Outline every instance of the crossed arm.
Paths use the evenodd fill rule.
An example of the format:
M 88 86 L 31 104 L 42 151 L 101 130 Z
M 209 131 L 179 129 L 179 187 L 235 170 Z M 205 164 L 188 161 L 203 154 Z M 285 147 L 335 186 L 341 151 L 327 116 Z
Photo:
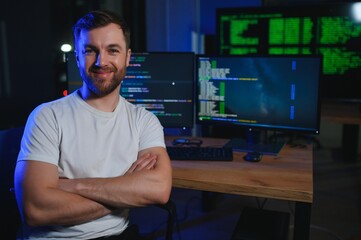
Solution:
M 139 153 L 138 159 L 130 168 L 125 175 L 116 177 L 108 178 L 64 179 L 59 179 L 57 166 L 39 161 L 22 161 L 18 162 L 15 172 L 15 190 L 19 208 L 23 219 L 31 226 L 54 225 L 67 225 L 78 224 L 102 217 L 111 213 L 113 209 L 124 207 L 133 207 L 165 203 L 169 200 L 172 182 L 172 177 L 170 161 L 165 149 L 160 147 L 145 149 Z

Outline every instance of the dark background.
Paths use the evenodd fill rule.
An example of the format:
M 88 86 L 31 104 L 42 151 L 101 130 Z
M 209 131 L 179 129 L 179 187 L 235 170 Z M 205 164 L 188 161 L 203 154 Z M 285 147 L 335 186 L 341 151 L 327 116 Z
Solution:
M 215 9 L 221 7 L 234 7 L 322 3 L 327 3 L 332 1 L 320 0 L 316 1 L 308 0 L 262 0 L 171 0 L 66 0 L 53 0 L 21 1 L 3 0 L 0 5 L 0 129 L 24 125 L 28 115 L 33 108 L 44 101 L 49 101 L 63 96 L 63 92 L 66 88 L 65 66 L 60 46 L 65 42 L 72 43 L 72 36 L 71 27 L 78 18 L 90 10 L 101 9 L 111 9 L 124 15 L 131 28 L 132 34 L 132 51 L 193 51 L 190 40 L 194 33 L 201 33 L 204 38 L 204 46 L 197 45 L 206 52 L 214 51 L 215 25 Z

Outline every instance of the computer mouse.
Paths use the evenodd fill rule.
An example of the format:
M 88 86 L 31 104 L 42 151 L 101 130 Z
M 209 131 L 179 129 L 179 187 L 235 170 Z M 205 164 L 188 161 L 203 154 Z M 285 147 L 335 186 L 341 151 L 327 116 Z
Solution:
M 249 152 L 242 158 L 246 161 L 253 162 L 259 162 L 261 160 L 262 156 L 262 154 L 258 152 Z

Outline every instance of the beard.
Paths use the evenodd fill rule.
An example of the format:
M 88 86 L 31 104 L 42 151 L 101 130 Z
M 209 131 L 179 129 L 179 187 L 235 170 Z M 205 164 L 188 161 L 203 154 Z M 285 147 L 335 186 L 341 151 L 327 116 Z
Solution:
M 101 97 L 107 95 L 115 90 L 121 83 L 125 77 L 126 75 L 126 67 L 125 67 L 119 71 L 118 70 L 117 68 L 113 66 L 109 67 L 99 67 L 94 66 L 90 67 L 88 72 L 83 69 L 79 72 L 83 80 L 86 84 L 89 90 L 94 94 Z M 110 79 L 105 79 L 96 76 L 96 72 L 110 72 L 114 73 L 112 78 Z

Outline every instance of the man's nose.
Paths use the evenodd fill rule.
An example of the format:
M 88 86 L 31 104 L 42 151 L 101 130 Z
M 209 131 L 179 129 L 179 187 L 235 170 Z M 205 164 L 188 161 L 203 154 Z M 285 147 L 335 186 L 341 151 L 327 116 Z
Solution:
M 98 66 L 105 66 L 106 64 L 106 57 L 104 53 L 99 53 L 98 52 L 97 57 L 95 64 Z

